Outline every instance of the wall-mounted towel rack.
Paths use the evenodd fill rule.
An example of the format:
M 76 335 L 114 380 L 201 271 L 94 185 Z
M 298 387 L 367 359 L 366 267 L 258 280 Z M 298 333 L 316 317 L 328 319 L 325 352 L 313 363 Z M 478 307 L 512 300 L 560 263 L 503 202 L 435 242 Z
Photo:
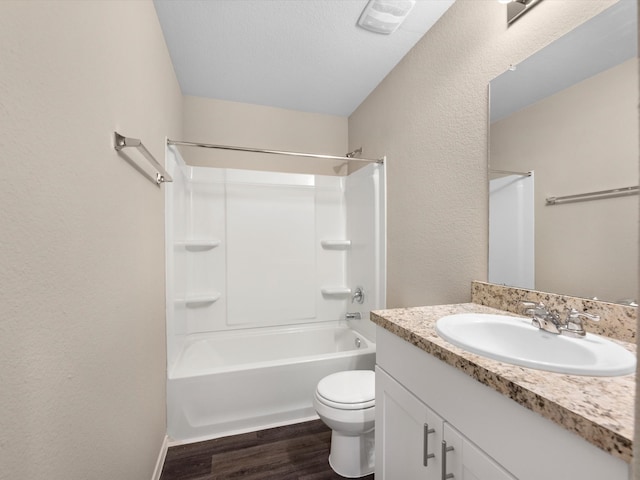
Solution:
M 561 203 L 566 203 L 596 199 L 632 195 L 639 193 L 639 186 L 632 186 L 630 187 L 625 187 L 619 188 L 586 193 L 546 198 L 546 205 L 555 205 Z
M 161 165 L 146 148 L 139 139 L 131 138 L 121 135 L 117 132 L 114 132 L 114 149 L 119 152 L 123 149 L 129 147 L 136 147 L 156 170 L 155 182 L 159 185 L 165 182 L 171 182 L 173 181 L 171 177 Z

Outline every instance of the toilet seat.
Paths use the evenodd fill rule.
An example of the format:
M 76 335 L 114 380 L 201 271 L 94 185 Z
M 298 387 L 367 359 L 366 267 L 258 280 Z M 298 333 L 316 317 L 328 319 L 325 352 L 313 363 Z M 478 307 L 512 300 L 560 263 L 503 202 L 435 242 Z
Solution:
M 356 410 L 370 408 L 375 406 L 375 372 L 368 370 L 356 370 L 339 372 L 329 375 L 321 380 L 318 384 L 316 392 L 316 397 L 318 401 L 330 407 L 345 410 Z

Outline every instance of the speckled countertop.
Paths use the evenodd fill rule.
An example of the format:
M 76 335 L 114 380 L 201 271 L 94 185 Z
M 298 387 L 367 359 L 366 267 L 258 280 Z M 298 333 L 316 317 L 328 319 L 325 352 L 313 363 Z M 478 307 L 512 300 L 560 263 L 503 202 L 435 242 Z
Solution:
M 579 435 L 603 450 L 626 461 L 631 462 L 633 439 L 635 378 L 634 374 L 616 377 L 593 377 L 558 374 L 506 364 L 464 351 L 440 338 L 435 329 L 435 322 L 443 316 L 459 313 L 483 313 L 510 314 L 504 311 L 473 303 L 383 310 L 371 312 L 371 321 L 488 386 L 510 398 L 527 408 Z M 634 344 L 612 339 L 634 353 L 636 349 Z

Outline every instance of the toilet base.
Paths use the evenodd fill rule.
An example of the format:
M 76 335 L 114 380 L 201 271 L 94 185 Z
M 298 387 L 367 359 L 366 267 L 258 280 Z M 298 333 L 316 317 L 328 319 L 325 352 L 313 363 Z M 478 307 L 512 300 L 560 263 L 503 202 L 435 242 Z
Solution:
M 329 459 L 329 463 L 332 469 L 338 474 L 347 478 L 360 478 L 374 473 L 375 464 L 374 429 L 368 432 L 355 436 L 345 435 L 332 430 L 331 445 Z

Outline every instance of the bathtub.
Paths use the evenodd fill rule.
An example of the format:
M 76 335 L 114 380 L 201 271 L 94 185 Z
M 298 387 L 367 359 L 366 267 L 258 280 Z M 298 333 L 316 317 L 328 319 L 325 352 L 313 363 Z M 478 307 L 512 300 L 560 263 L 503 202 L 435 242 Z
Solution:
M 168 435 L 176 443 L 194 441 L 302 421 L 317 417 L 311 403 L 318 380 L 331 373 L 352 369 L 375 369 L 375 344 L 350 328 L 343 322 L 328 322 L 323 324 L 289 327 L 263 328 L 239 331 L 200 334 L 189 339 L 168 376 Z

